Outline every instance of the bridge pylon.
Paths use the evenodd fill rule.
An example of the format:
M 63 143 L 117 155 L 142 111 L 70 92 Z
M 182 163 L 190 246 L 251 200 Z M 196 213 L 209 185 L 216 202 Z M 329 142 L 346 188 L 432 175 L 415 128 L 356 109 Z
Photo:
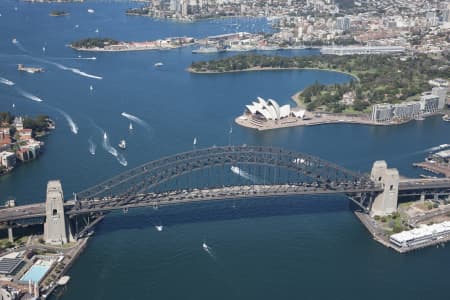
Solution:
M 386 161 L 375 161 L 372 168 L 371 175 L 371 179 L 377 184 L 382 186 L 383 192 L 377 195 L 375 199 L 372 204 L 370 211 L 370 215 L 374 216 L 375 215 L 383 216 L 388 215 L 397 211 L 398 196 L 399 186 L 399 174 L 398 170 L 394 168 L 388 169 Z
M 73 241 L 73 237 L 71 233 L 69 221 L 64 212 L 64 203 L 62 186 L 59 180 L 48 181 L 45 208 L 46 219 L 44 225 L 44 239 L 46 244 L 54 244 L 58 245 L 67 243 Z

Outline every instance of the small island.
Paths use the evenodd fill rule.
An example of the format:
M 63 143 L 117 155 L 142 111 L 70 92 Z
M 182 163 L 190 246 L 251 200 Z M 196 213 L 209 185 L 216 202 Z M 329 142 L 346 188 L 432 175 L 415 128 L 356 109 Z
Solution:
M 52 11 L 49 15 L 55 17 L 63 16 L 67 16 L 71 14 L 70 13 L 63 11 L 56 10 Z
M 54 122 L 46 115 L 40 115 L 35 118 L 18 116 L 15 116 L 8 112 L 0 112 L 0 176 L 10 172 L 18 165 L 21 163 L 30 161 L 36 159 L 42 151 L 44 143 L 38 139 L 48 134 L 51 130 L 55 128 Z
M 323 55 L 290 57 L 258 55 L 239 55 L 217 60 L 196 62 L 192 63 L 188 70 L 193 73 L 220 74 L 218 73 L 249 71 L 278 70 L 313 69 L 340 72 L 353 76 L 354 80 L 344 84 L 324 85 L 317 82 L 298 93 L 293 97 L 299 106 L 303 107 L 310 111 L 318 110 L 336 113 L 367 113 L 371 105 L 382 103 L 394 104 L 412 100 L 418 100 L 422 92 L 431 89 L 430 80 L 434 78 L 450 78 L 450 68 L 448 64 L 450 53 L 444 53 L 440 55 L 432 55 L 418 54 L 413 56 L 399 55 L 353 55 L 349 56 Z

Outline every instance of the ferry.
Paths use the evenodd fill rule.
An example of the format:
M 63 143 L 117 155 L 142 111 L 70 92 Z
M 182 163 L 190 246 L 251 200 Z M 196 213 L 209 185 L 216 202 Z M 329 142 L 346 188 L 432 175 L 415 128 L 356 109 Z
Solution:
M 155 63 L 154 66 L 156 67 L 160 67 L 164 65 L 162 62 L 157 62 L 159 63 Z
M 225 52 L 225 49 L 221 48 L 213 47 L 200 47 L 200 48 L 192 50 L 192 53 L 195 54 L 203 54 L 218 53 Z
M 18 71 L 21 71 L 26 72 L 32 74 L 42 72 L 44 71 L 44 69 L 39 67 L 26 67 L 22 64 L 18 64 Z
M 118 143 L 118 147 L 122 149 L 126 149 L 126 141 L 125 140 L 121 140 L 119 144 Z

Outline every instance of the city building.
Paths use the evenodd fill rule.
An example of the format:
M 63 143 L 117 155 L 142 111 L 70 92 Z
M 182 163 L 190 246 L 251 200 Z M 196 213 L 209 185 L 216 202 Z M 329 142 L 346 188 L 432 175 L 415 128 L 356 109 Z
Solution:
M 388 122 L 392 120 L 393 116 L 393 105 L 389 104 L 374 104 L 372 108 L 372 114 L 371 118 L 373 121 L 380 122 Z
M 340 55 L 353 55 L 357 54 L 361 55 L 374 54 L 390 54 L 401 53 L 405 52 L 405 48 L 401 46 L 334 46 L 330 47 L 322 47 L 320 51 L 322 55 L 323 54 Z
M 4 152 L 0 152 L 0 165 L 7 169 L 12 168 L 15 166 L 16 162 L 16 155 L 12 152 L 6 151 L 2 151 Z
M 429 225 L 422 225 L 418 228 L 413 229 L 408 231 L 404 231 L 390 236 L 390 242 L 399 247 L 408 247 L 421 245 L 431 241 L 436 240 L 442 239 L 450 234 L 450 221 L 446 221 L 441 223 Z
M 432 113 L 436 112 L 440 110 L 439 106 L 440 104 L 440 97 L 432 94 L 428 92 L 421 96 L 420 103 L 420 108 L 423 113 Z
M 416 101 L 410 101 L 408 102 L 404 102 L 400 104 L 394 105 L 393 106 L 393 117 L 399 120 L 407 120 L 415 118 L 419 116 L 421 112 L 420 107 L 420 103 Z
M 436 96 L 439 97 L 439 101 L 438 108 L 439 110 L 444 109 L 447 103 L 447 94 L 448 88 L 444 87 L 435 87 L 431 89 L 431 94 Z
M 346 31 L 350 29 L 350 18 L 346 16 L 344 17 L 338 17 L 336 20 L 335 29 L 338 30 Z
M 9 127 L 1 127 L 0 130 L 0 150 L 4 148 L 4 146 L 10 147 L 9 146 L 11 143 L 10 131 Z
M 436 78 L 434 79 L 430 79 L 428 83 L 433 86 L 438 87 L 447 87 L 448 89 L 449 84 L 448 86 L 448 81 L 444 79 L 440 78 Z

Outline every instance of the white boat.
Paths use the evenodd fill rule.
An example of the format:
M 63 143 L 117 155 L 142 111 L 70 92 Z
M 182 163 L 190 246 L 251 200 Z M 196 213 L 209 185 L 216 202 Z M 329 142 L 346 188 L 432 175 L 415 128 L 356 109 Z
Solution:
M 107 140 L 108 136 L 107 138 L 107 134 L 105 131 L 103 136 L 104 140 Z
M 97 33 L 99 33 L 99 29 L 98 28 L 94 31 Z
M 129 129 L 130 131 L 133 130 L 133 126 L 131 122 L 129 125 Z
M 205 251 L 209 251 L 209 247 L 204 241 L 202 245 L 202 246 Z
M 417 121 L 421 121 L 425 120 L 423 117 L 419 116 L 414 119 Z
M 125 140 L 121 140 L 119 144 L 118 143 L 118 147 L 122 149 L 126 149 L 126 141 Z
M 91 92 L 93 90 L 93 86 L 91 84 L 89 88 L 90 90 Z
M 46 50 L 45 46 L 43 46 L 42 49 L 43 52 L 47 51 Z
M 443 121 L 450 122 L 450 116 L 446 114 L 446 116 L 445 114 L 442 118 Z
M 13 44 L 17 44 L 18 42 L 16 38 L 13 38 L 12 41 Z
M 195 137 L 193 141 L 193 142 L 194 147 L 197 143 L 197 138 Z
M 440 150 L 441 149 L 444 149 L 450 147 L 450 144 L 442 144 L 438 146 Z
M 232 172 L 239 175 L 241 172 L 240 168 L 236 166 L 231 166 L 231 168 L 230 168 Z
M 153 65 L 156 67 L 160 67 L 164 65 L 162 62 L 158 62 Z
M 89 14 L 90 12 L 91 14 L 95 12 L 94 9 L 89 9 L 87 10 Z
M 155 227 L 157 231 L 161 232 L 163 230 L 163 226 L 161 225 L 156 225 Z

